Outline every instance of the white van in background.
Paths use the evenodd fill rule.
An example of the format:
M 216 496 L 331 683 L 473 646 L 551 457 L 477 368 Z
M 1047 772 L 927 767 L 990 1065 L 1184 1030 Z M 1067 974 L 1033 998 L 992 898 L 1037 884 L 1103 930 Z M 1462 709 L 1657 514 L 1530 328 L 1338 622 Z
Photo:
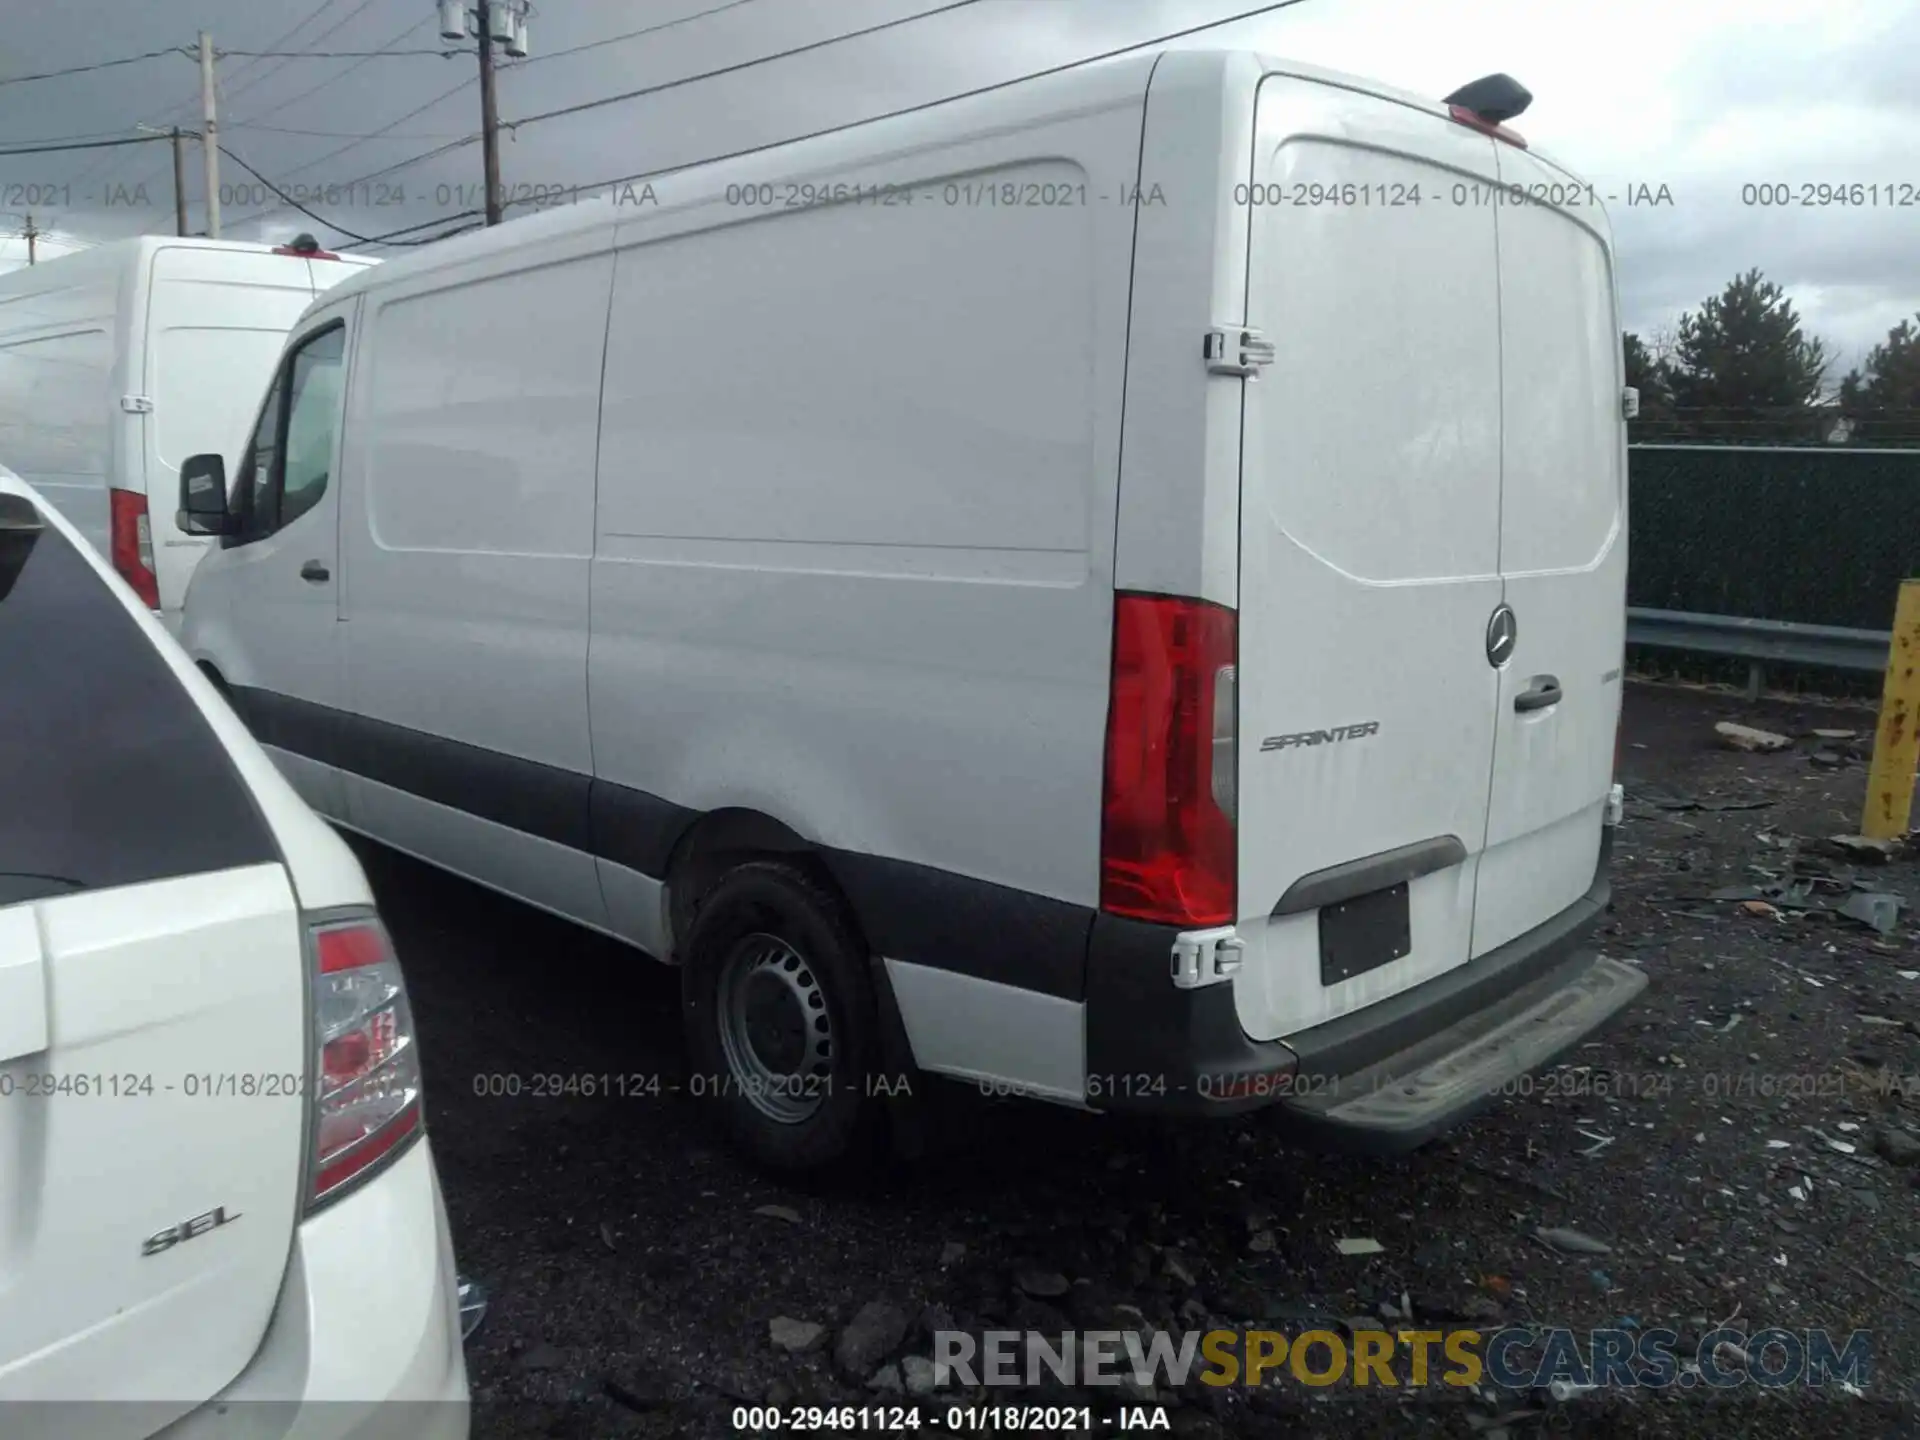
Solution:
M 183 469 L 182 523 L 223 537 L 194 578 L 181 635 L 310 802 L 350 828 L 681 964 L 693 1073 L 750 1153 L 777 1167 L 827 1166 L 867 1147 L 890 1076 L 906 1065 L 1077 1106 L 1219 1116 L 1266 1105 L 1331 1141 L 1388 1150 L 1419 1144 L 1584 1037 L 1642 990 L 1645 974 L 1586 945 L 1604 905 L 1624 643 L 1626 403 L 1609 226 L 1588 188 L 1502 127 L 1526 95 L 1498 76 L 1441 103 L 1251 53 L 1176 52 L 1091 66 L 633 185 L 610 198 L 440 243 L 323 295 L 297 329 L 231 496 L 218 455 Z
M 0 275 L 0 459 L 67 516 L 148 604 L 175 622 L 188 578 L 208 542 L 177 531 L 172 518 L 179 462 L 195 452 L 235 453 L 290 327 L 317 294 L 375 260 L 323 253 L 305 235 L 289 247 L 145 235 L 102 245 Z

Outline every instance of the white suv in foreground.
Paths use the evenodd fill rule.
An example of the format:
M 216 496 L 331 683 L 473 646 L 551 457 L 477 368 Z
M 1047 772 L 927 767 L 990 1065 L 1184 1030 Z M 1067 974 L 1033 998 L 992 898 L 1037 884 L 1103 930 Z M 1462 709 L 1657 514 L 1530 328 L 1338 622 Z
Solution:
M 11 473 L 0 468 L 0 1431 L 9 1437 L 148 1438 L 467 1436 L 470 1420 L 452 1246 L 423 1118 L 417 1043 L 403 980 L 362 871 L 347 847 L 292 791 L 207 680 L 78 534 Z

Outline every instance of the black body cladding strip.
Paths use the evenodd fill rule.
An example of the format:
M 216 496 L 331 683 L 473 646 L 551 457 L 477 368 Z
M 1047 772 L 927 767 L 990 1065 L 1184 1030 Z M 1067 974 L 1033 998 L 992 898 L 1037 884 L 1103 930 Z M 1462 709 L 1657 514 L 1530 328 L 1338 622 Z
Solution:
M 1605 907 L 1611 831 L 1606 831 L 1593 890 L 1568 911 L 1489 955 L 1364 1010 L 1279 1042 L 1252 1042 L 1239 1027 L 1230 985 L 1181 992 L 1170 984 L 1173 927 L 1121 919 L 1094 909 L 896 859 L 823 846 L 821 856 L 850 901 L 872 951 L 881 955 L 1086 1004 L 1089 1074 L 1225 1074 L 1289 1064 L 1297 1053 L 1303 1072 L 1346 1074 L 1461 1018 L 1564 959 Z M 260 690 L 235 689 L 234 702 L 261 740 L 418 796 L 596 856 L 663 881 L 676 843 L 700 817 L 696 812 L 639 790 Z M 1453 837 L 1437 838 L 1309 877 L 1321 905 L 1348 888 L 1357 895 L 1457 862 Z M 1220 1115 L 1269 1103 L 1264 1098 L 1226 1103 L 1201 1100 L 1192 1088 L 1166 1097 L 1164 1107 Z M 1133 1108 L 1152 1108 L 1158 1098 L 1135 1096 Z
M 1274 1105 L 1286 1113 L 1287 1088 L 1275 1085 L 1266 1097 L 1214 1100 L 1234 1077 L 1294 1068 L 1293 1093 L 1313 1094 L 1317 1085 L 1353 1075 L 1435 1036 L 1530 986 L 1547 986 L 1593 959 L 1584 942 L 1609 903 L 1611 831 L 1604 829 L 1595 877 L 1588 892 L 1565 911 L 1486 955 L 1359 1011 L 1276 1041 L 1253 1041 L 1239 1026 L 1232 985 L 1218 984 L 1185 991 L 1171 987 L 1168 968 L 1176 928 L 1098 915 L 1089 954 L 1086 1026 L 1088 1074 L 1136 1077 L 1133 1095 L 1116 1094 L 1117 1108 L 1180 1115 L 1227 1115 Z M 1137 1076 L 1161 1079 L 1165 1085 L 1142 1096 Z
M 1587 894 L 1546 922 L 1460 967 L 1347 1015 L 1288 1037 L 1288 1046 L 1299 1056 L 1302 1076 L 1338 1077 L 1355 1073 L 1377 1059 L 1403 1051 L 1440 1030 L 1495 1005 L 1499 1000 L 1562 965 L 1569 964 L 1611 900 L 1609 869 L 1613 830 L 1603 827 L 1595 878 Z
M 233 702 L 261 742 L 663 880 L 676 843 L 700 817 L 697 812 L 636 789 L 259 689 L 235 687 Z M 1081 999 L 1092 909 L 904 861 L 826 847 L 822 856 L 854 908 L 870 946 L 880 954 L 1071 1000 Z
M 1271 913 L 1274 918 L 1318 908 L 1398 885 L 1465 861 L 1468 855 L 1464 845 L 1457 837 L 1447 835 L 1422 841 L 1310 873 L 1296 880 L 1279 899 Z

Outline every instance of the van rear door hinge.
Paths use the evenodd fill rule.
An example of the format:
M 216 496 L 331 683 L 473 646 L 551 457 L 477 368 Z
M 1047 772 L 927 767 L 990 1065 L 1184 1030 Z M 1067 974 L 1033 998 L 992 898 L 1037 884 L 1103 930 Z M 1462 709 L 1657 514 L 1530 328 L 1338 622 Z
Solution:
M 1275 346 L 1257 329 L 1244 326 L 1210 328 L 1204 336 L 1203 354 L 1209 373 L 1257 379 L 1258 369 L 1272 363 L 1275 357 Z
M 1182 932 L 1173 940 L 1170 969 L 1173 986 L 1179 989 L 1189 990 L 1228 980 L 1241 968 L 1246 946 L 1232 925 L 1203 931 Z
M 126 395 L 121 397 L 120 406 L 126 413 L 141 414 L 151 414 L 154 408 L 152 399 L 144 395 Z

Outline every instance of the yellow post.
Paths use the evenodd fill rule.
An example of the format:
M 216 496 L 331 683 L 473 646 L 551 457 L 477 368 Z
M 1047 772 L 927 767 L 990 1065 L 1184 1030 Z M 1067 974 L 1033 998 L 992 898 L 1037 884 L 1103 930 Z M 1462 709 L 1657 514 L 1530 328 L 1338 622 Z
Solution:
M 1861 834 L 1867 838 L 1883 840 L 1904 839 L 1908 833 L 1917 764 L 1920 760 L 1920 578 L 1901 582 L 1868 783 L 1866 807 Z

